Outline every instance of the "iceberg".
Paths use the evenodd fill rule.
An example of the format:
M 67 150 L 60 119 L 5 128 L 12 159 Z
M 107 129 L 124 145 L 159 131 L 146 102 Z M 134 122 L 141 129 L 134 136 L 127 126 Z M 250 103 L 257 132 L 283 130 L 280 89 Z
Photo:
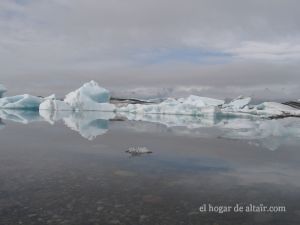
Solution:
M 295 115 L 300 111 L 290 106 L 285 105 L 280 103 L 274 102 L 265 102 L 261 104 L 260 104 L 255 107 L 258 112 L 262 114 L 278 115 L 285 114 L 295 114 Z
M 178 101 L 182 103 L 183 103 L 196 106 L 198 107 L 215 106 L 220 106 L 224 104 L 224 100 L 215 99 L 206 97 L 202 97 L 194 95 L 191 95 L 185 99 L 184 98 L 180 98 Z
M 64 101 L 53 99 L 46 98 L 46 100 L 42 102 L 39 106 L 39 110 L 58 111 L 70 111 L 72 110 L 71 106 L 64 102 Z
M 0 97 L 1 99 L 3 95 L 7 90 L 1 83 L 0 85 Z
M 295 107 L 290 106 L 287 104 L 283 104 L 275 102 L 264 102 L 260 104 L 256 105 L 249 105 L 251 98 L 249 97 L 245 97 L 241 96 L 228 103 L 229 104 L 224 104 L 221 108 L 221 112 L 225 114 L 239 115 L 240 114 L 247 114 L 264 118 L 285 117 L 294 116 L 299 117 L 300 115 L 300 110 Z
M 0 108 L 7 109 L 21 109 L 38 110 L 39 108 L 39 106 L 43 100 L 43 99 L 39 97 L 33 96 L 26 94 L 22 95 L 20 95 L 8 97 L 4 97 L 0 99 Z
M 91 81 L 89 82 L 84 84 L 83 86 L 76 90 L 67 94 L 64 100 L 64 102 L 71 106 L 72 109 L 76 111 L 84 111 L 82 110 L 91 111 L 114 111 L 116 107 L 115 106 L 115 105 L 109 103 L 110 97 L 110 92 L 104 88 L 100 87 L 95 81 Z
M 221 100 L 200 97 L 192 95 L 186 98 L 175 99 L 173 98 L 169 98 L 160 103 L 156 104 L 129 104 L 125 106 L 117 108 L 117 111 L 122 112 L 136 113 L 145 114 L 159 114 L 182 115 L 194 115 L 213 114 L 219 111 L 218 105 L 225 103 Z
M 300 115 L 300 110 L 290 106 L 275 102 L 264 102 L 258 105 L 252 107 L 254 108 L 246 108 L 241 110 L 241 112 L 257 115 L 261 117 L 273 118 L 276 117 L 288 117 L 292 116 L 299 117 Z
M 238 110 L 242 109 L 250 103 L 251 99 L 251 97 L 246 97 L 240 96 L 235 99 L 233 99 L 230 103 L 226 104 L 224 104 L 222 108 L 227 109 L 234 111 L 238 111 Z
M 49 96 L 44 98 L 46 100 L 55 100 L 56 99 L 56 95 L 54 94 L 53 94 Z
M 300 117 L 300 111 L 298 105 L 293 107 L 287 104 L 283 104 L 275 102 L 264 102 L 258 105 L 248 105 L 251 101 L 251 97 L 246 97 L 240 96 L 237 98 L 226 104 L 221 100 L 192 95 L 186 98 L 174 99 L 176 98 L 169 98 L 159 103 L 130 104 L 126 105 L 121 105 L 117 107 L 116 111 L 137 114 L 157 114 L 180 115 L 205 116 L 205 117 L 212 116 L 210 117 L 216 116 L 213 114 L 219 114 L 217 115 L 223 117 L 234 116 L 241 116 L 245 115 L 264 118 L 285 117 L 293 116 Z

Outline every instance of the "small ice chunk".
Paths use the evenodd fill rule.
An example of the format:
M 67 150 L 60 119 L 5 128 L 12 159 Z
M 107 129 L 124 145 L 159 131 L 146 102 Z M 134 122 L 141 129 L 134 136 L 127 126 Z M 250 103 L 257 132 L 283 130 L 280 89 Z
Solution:
M 228 108 L 234 110 L 238 110 L 242 109 L 250 103 L 251 99 L 251 97 L 247 97 L 239 96 L 238 98 L 234 99 L 229 103 L 223 106 L 225 107 L 222 108 Z
M 7 90 L 1 83 L 0 86 L 0 99 Z
M 35 96 L 27 95 L 29 94 L 23 94 L 25 95 L 20 95 L 8 97 L 4 97 L 0 99 L 0 108 L 9 109 L 25 109 L 38 110 L 41 103 L 43 99 Z
M 153 152 L 146 147 L 130 147 L 126 152 L 131 154 L 132 155 L 148 154 L 152 153 Z
M 79 111 L 85 110 L 96 111 L 112 111 L 116 110 L 114 105 L 109 103 L 110 97 L 110 92 L 104 88 L 100 87 L 95 81 L 91 81 L 89 82 L 84 84 L 83 86 L 76 90 L 67 94 L 64 100 L 64 102 L 70 105 L 74 110 Z

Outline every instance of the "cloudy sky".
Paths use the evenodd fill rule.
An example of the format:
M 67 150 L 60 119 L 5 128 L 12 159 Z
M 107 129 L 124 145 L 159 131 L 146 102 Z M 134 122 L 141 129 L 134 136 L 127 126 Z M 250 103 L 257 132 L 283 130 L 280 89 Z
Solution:
M 12 95 L 25 92 L 44 95 L 56 92 L 61 95 L 80 85 L 87 80 L 94 79 L 103 86 L 112 89 L 116 95 L 185 95 L 189 93 L 201 94 L 213 97 L 233 97 L 240 94 L 251 95 L 258 98 L 300 98 L 300 69 L 300 3 L 296 0 L 185 0 L 68 0 L 0 0 L 0 82 L 6 85 Z

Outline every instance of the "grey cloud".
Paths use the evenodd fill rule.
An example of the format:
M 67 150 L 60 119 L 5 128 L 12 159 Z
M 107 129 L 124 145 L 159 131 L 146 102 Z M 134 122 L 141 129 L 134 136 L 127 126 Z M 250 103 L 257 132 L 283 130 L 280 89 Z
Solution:
M 46 94 L 53 89 L 62 94 L 89 79 L 96 79 L 102 84 L 116 90 L 128 87 L 156 87 L 161 88 L 189 86 L 211 87 L 204 92 L 221 94 L 220 87 L 246 88 L 250 87 L 289 87 L 299 83 L 300 35 L 300 26 L 299 1 L 293 0 L 254 0 L 250 1 L 230 0 L 151 0 L 130 0 L 126 1 L 116 0 L 107 1 L 91 0 L 27 0 L 18 5 L 17 1 L 0 0 L 0 82 L 7 84 L 12 94 L 22 90 Z M 203 49 L 232 54 L 226 62 L 207 65 L 184 62 L 168 62 L 161 64 L 141 65 L 137 58 L 141 55 L 147 58 L 147 53 L 163 49 L 179 49 L 182 48 Z M 298 95 L 298 91 L 293 91 L 292 97 Z M 21 81 L 16 84 L 15 80 Z

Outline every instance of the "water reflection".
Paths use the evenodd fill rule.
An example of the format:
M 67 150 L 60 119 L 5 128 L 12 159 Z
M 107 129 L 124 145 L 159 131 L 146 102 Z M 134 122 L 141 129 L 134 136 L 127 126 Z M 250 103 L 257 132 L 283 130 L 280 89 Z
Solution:
M 259 120 L 255 118 L 239 117 L 220 117 L 216 115 L 209 117 L 200 117 L 153 115 L 146 116 L 92 112 L 52 112 L 46 113 L 14 111 L 0 112 L 3 117 L 2 124 L 6 123 L 6 129 L 0 131 L 1 150 L 0 155 L 0 224 L 12 225 L 19 224 L 48 224 L 52 225 L 65 224 L 142 224 L 147 225 L 160 224 L 171 225 L 194 224 L 221 224 L 225 225 L 238 224 L 250 225 L 255 224 L 298 224 L 299 216 L 299 182 L 299 120 L 290 118 L 279 120 Z M 248 204 L 287 205 L 288 213 L 266 214 L 229 214 L 199 213 L 198 207 L 205 203 L 220 205 Z M 131 157 L 124 151 L 135 146 L 145 146 L 154 153 L 141 157 Z M 263 144 L 272 150 L 281 145 L 294 144 L 298 147 L 289 147 L 274 152 L 268 151 L 260 151 Z M 36 122 L 25 126 L 9 121 L 16 121 L 21 123 L 25 121 Z M 92 141 L 87 141 L 78 137 L 77 132 L 84 137 Z M 68 132 L 69 127 L 76 132 Z
M 0 118 L 5 119 L 3 120 L 8 120 L 24 124 L 26 124 L 37 121 L 43 121 L 43 119 L 39 114 L 37 111 L 27 110 L 15 110 L 5 109 L 1 109 L 0 112 Z
M 94 112 L 73 112 L 63 118 L 63 120 L 66 126 L 73 130 L 78 132 L 81 136 L 89 140 L 92 140 L 98 136 L 106 133 L 108 129 L 108 123 L 109 119 L 111 119 L 115 117 L 114 113 L 103 113 L 99 114 Z
M 176 135 L 183 135 L 195 137 L 217 138 L 221 138 L 247 141 L 248 144 L 263 147 L 272 150 L 277 150 L 280 146 L 288 144 L 293 145 L 300 145 L 300 119 L 296 118 L 289 118 L 273 120 L 265 119 L 261 119 L 257 117 L 241 116 L 229 116 L 225 117 L 217 114 L 206 116 L 167 115 L 159 114 L 149 114 L 145 115 L 139 114 L 129 114 L 123 113 L 119 114 L 104 112 L 89 111 L 85 112 L 57 111 L 51 111 L 9 110 L 0 110 L 0 119 L 26 124 L 38 121 L 45 121 L 51 124 L 54 124 L 59 121 L 63 121 L 67 127 L 77 132 L 83 137 L 89 140 L 93 140 L 98 136 L 105 134 L 108 130 L 109 125 L 113 125 L 118 122 L 118 126 L 124 126 L 128 129 L 134 130 L 139 132 L 156 133 L 162 133 L 167 132 Z M 1 120 L 0 129 L 5 126 Z M 128 121 L 125 124 L 124 120 Z

